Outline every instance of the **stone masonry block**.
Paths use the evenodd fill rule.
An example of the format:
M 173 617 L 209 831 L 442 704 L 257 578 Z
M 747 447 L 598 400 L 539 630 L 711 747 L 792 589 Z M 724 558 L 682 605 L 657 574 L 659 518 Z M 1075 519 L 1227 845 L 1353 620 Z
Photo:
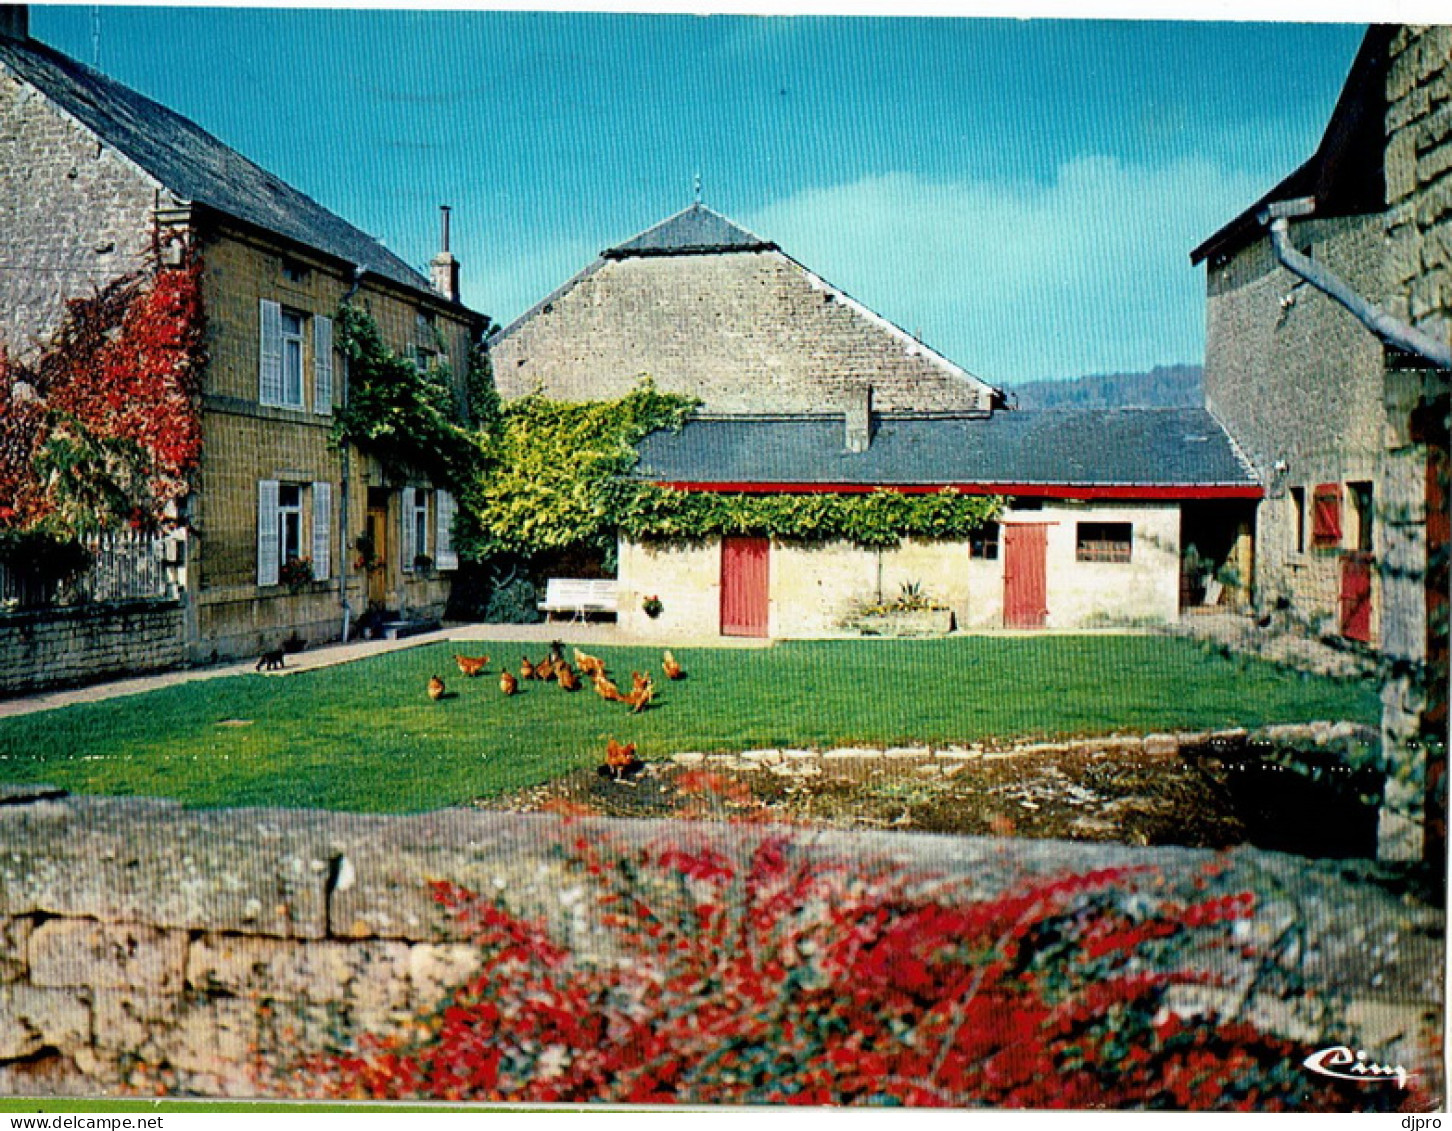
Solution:
M 22 979 L 27 968 L 26 957 L 27 944 L 34 924 L 28 917 L 0 919 L 0 983 Z
M 410 978 L 414 992 L 414 1001 L 418 1007 L 429 1008 L 435 1005 L 450 991 L 468 981 L 479 969 L 482 963 L 482 956 L 479 948 L 465 944 L 419 944 L 410 948 L 408 961 Z
M 95 1040 L 98 1047 L 121 1052 L 133 1052 L 140 1049 L 150 1039 L 174 1025 L 182 1008 L 180 996 L 147 994 L 126 990 L 94 990 L 91 995 Z
M 197 990 L 217 989 L 245 996 L 322 1002 L 365 999 L 369 1004 L 404 1005 L 408 998 L 408 945 L 394 942 L 308 942 L 250 937 L 212 935 L 193 943 L 187 965 L 187 984 Z
M 166 931 L 134 923 L 103 923 L 92 920 L 56 919 L 41 924 L 30 936 L 28 947 L 31 981 L 38 986 L 64 986 L 110 988 L 143 988 L 164 993 L 181 991 L 185 963 L 186 934 L 179 931 Z
M 77 992 L 18 984 L 0 987 L 0 1060 L 28 1057 L 47 1045 L 66 1051 L 73 1050 L 89 1042 L 90 1010 Z

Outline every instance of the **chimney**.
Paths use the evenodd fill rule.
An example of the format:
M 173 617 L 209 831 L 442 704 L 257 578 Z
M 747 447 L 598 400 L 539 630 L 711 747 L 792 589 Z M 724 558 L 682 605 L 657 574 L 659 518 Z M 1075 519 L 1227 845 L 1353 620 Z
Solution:
M 9 38 L 19 40 L 29 39 L 29 6 L 22 4 L 0 4 L 0 39 Z
M 872 427 L 872 386 L 866 382 L 853 387 L 849 390 L 845 416 L 845 447 L 847 452 L 858 453 L 867 451 L 871 443 Z
M 460 301 L 459 275 L 459 263 L 450 251 L 450 222 L 451 206 L 444 205 L 440 208 L 442 220 L 441 252 L 431 260 L 431 280 L 434 290 L 450 301 L 456 303 Z

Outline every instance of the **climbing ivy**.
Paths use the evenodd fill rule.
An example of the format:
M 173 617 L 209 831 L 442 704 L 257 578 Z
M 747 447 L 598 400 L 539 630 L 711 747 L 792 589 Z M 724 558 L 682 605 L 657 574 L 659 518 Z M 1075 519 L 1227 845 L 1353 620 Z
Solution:
M 452 371 L 446 363 L 421 372 L 413 361 L 390 350 L 374 317 L 360 306 L 344 302 L 335 318 L 335 340 L 349 362 L 347 403 L 334 416 L 333 443 L 350 444 L 379 461 L 389 475 L 402 478 L 418 472 L 440 487 L 453 488 L 468 481 L 480 459 L 479 440 L 465 424 L 454 392 Z M 471 351 L 470 367 L 480 364 L 480 351 Z M 467 384 L 477 384 L 471 372 Z
M 890 548 L 905 538 L 962 539 L 1000 515 L 1005 501 L 997 496 L 966 496 L 951 488 L 931 493 L 907 494 L 885 488 L 862 494 L 819 493 L 797 494 L 760 494 L 693 492 L 643 484 L 632 493 L 620 515 L 620 531 L 635 540 L 682 544 L 732 534 L 766 536 L 801 542 L 848 540 L 864 546 Z
M 455 542 L 464 554 L 481 559 L 506 554 L 527 556 L 574 547 L 588 547 L 610 556 L 621 515 L 627 512 L 640 485 L 627 478 L 638 458 L 634 445 L 655 429 L 679 427 L 696 403 L 689 398 L 658 392 L 647 379 L 622 399 L 594 402 L 561 402 L 533 393 L 501 406 L 493 423 L 482 421 L 477 435 L 484 454 L 481 468 L 461 494 L 461 521 Z
M 92 295 L 69 300 L 53 341 L 34 358 L 23 363 L 0 355 L 0 529 L 7 529 L 12 553 L 31 541 L 42 556 L 61 544 L 118 528 L 155 529 L 165 524 L 168 506 L 185 495 L 201 454 L 200 387 L 205 355 L 200 261 L 191 256 L 182 266 L 141 271 L 116 279 Z

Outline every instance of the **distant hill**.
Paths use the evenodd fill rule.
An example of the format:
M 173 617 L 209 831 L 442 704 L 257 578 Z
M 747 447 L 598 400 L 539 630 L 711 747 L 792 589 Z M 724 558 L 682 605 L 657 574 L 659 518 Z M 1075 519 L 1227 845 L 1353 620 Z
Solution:
M 1072 407 L 1081 408 L 1198 406 L 1202 404 L 1202 367 L 1198 365 L 1157 366 L 1151 372 L 1093 375 L 1072 379 L 1028 382 L 1007 388 L 1008 392 L 1017 397 L 1018 407 L 1026 409 Z

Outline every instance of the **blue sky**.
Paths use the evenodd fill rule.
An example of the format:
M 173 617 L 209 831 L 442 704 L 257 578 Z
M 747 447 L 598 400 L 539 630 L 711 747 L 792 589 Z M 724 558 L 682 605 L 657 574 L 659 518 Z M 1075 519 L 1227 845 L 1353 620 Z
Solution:
M 438 11 L 74 7 L 33 8 L 32 34 L 82 60 L 100 69 L 190 117 L 422 267 L 437 248 L 437 205 L 451 204 L 466 303 L 507 322 L 610 246 L 691 203 L 693 176 L 702 174 L 705 203 L 741 222 L 865 303 L 996 384 L 1200 360 L 1203 349 L 1203 272 L 1190 267 L 1187 251 L 1305 159 L 1314 150 L 1363 32 L 1361 26 L 792 16 L 774 17 Z

